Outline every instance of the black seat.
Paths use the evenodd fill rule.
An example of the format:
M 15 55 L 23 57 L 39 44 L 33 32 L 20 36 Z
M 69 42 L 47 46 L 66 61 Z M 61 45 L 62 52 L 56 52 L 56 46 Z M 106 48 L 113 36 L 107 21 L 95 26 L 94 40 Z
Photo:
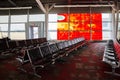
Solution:
M 117 50 L 116 52 L 115 48 L 114 44 L 115 45 L 113 41 L 112 40 L 108 40 L 107 43 L 107 45 L 105 47 L 103 59 L 104 62 L 110 65 L 111 65 L 112 69 L 112 72 L 104 72 L 106 73 L 114 75 L 120 76 L 120 74 L 116 73 L 115 70 L 117 68 L 120 66 L 119 64 L 119 60 L 117 56 L 117 52 L 116 54 Z M 117 44 L 117 46 L 118 46 L 118 45 Z
M 20 41 L 16 41 L 18 42 L 18 46 L 20 49 L 25 48 L 26 48 L 26 41 L 24 40 L 18 40 Z
M 7 38 L 2 38 L 4 39 L 0 39 L 0 55 L 3 54 L 5 54 L 9 52 L 8 48 L 9 49 L 8 41 L 10 40 Z
M 46 45 L 44 45 L 40 46 L 40 49 L 42 54 L 45 60 L 46 59 L 51 61 L 52 59 L 52 52 L 51 52 L 49 47 L 47 43 Z
M 16 40 L 11 40 L 9 41 L 8 42 L 8 43 L 10 51 L 16 53 L 17 50 L 18 52 L 18 45 Z
M 58 54 L 62 57 L 66 55 L 66 53 L 65 46 L 63 42 L 58 42 L 57 44 L 56 42 L 57 48 L 58 46 L 59 52 L 61 54 Z
M 57 43 L 52 43 L 54 44 L 49 44 L 50 50 L 52 53 L 52 55 L 54 60 L 59 59 L 61 57 L 60 54 L 61 50 L 60 52 L 56 44 Z
M 30 48 L 34 46 L 31 44 L 33 44 L 31 39 L 27 39 L 26 42 L 26 46 Z
M 28 58 L 29 58 L 31 65 L 31 67 L 32 67 L 33 71 L 34 72 L 34 75 L 38 76 L 38 77 L 42 77 L 40 75 L 37 74 L 36 70 L 37 71 L 36 68 L 40 67 L 40 68 L 44 68 L 46 66 L 53 63 L 50 61 L 50 59 L 49 60 L 47 55 L 48 55 L 48 53 L 45 54 L 44 51 L 46 49 L 45 47 L 37 47 L 37 48 L 29 49 L 29 50 L 27 50 Z M 43 48 L 41 49 L 41 48 Z M 43 51 L 43 52 L 42 52 Z M 45 51 L 46 52 L 46 51 Z M 48 51 L 47 52 L 48 52 Z M 43 53 L 44 53 L 44 54 Z M 45 56 L 46 55 L 46 56 Z M 47 57 L 47 58 L 46 58 Z

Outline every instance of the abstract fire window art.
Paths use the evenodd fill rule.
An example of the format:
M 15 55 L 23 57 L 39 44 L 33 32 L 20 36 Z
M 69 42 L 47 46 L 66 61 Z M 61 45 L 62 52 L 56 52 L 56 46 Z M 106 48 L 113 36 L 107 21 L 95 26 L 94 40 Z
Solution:
M 57 32 L 57 39 L 60 40 L 64 40 L 73 39 L 78 37 L 82 37 L 82 36 L 86 38 L 88 40 L 90 40 L 91 37 L 93 41 L 94 40 L 102 40 L 102 17 L 101 13 L 96 13 L 92 14 L 86 13 L 80 13 L 76 14 L 78 13 L 74 14 L 76 13 L 72 14 L 68 14 L 64 13 L 65 14 L 58 14 L 58 18 L 57 23 L 58 23 Z

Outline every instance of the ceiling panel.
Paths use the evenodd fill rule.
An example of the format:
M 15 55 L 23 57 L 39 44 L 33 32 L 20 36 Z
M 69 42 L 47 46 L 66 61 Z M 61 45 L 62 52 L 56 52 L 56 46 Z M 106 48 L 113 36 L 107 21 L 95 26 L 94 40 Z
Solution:
M 40 0 L 42 2 L 43 6 L 44 6 L 44 5 L 49 3 L 49 5 L 53 5 L 51 4 L 55 3 L 55 5 L 109 5 L 110 2 L 111 4 L 114 3 L 117 5 L 117 3 L 120 4 L 120 1 L 119 3 L 120 0 Z M 32 13 L 40 13 L 38 12 L 42 13 L 42 12 L 38 6 L 37 2 L 35 1 L 37 0 L 0 0 L 0 8 L 11 7 L 25 7 L 32 6 L 33 7 L 32 10 L 29 10 L 33 12 L 30 12 L 30 13 L 34 12 Z M 68 8 L 54 8 L 49 12 L 51 13 L 64 12 L 68 12 Z M 86 13 L 89 9 L 89 6 L 88 9 L 84 8 L 83 9 L 85 10 L 81 10 L 81 8 L 77 7 L 75 8 L 70 8 L 71 10 L 71 12 L 78 12 L 76 11 L 81 12 L 81 11 L 85 12 L 86 9 Z M 112 9 L 109 7 L 109 8 L 102 7 L 98 9 L 99 10 L 108 12 Z M 97 12 L 97 8 L 98 7 L 94 8 L 93 9 L 94 12 L 96 10 Z M 107 10 L 109 11 L 106 11 Z

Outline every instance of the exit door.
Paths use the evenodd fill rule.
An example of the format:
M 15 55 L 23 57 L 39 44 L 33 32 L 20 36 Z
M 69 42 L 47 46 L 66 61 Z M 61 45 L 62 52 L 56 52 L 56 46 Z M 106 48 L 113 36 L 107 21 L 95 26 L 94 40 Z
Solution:
M 29 29 L 29 35 L 31 39 L 36 38 L 38 38 L 38 33 L 39 35 L 38 31 L 39 33 L 38 28 L 38 26 L 31 26 L 29 27 L 30 31 Z
M 45 31 L 44 26 L 44 22 L 29 22 L 29 24 L 26 23 L 26 38 L 29 39 L 40 38 L 44 37 L 44 29 Z

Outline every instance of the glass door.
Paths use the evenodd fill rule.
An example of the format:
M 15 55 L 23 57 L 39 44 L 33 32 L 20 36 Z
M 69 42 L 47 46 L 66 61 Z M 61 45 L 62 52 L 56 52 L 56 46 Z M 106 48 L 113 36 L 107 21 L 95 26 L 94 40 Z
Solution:
M 29 22 L 29 24 L 28 26 L 26 22 L 26 37 L 27 35 L 26 39 L 31 39 L 44 37 L 44 22 Z

